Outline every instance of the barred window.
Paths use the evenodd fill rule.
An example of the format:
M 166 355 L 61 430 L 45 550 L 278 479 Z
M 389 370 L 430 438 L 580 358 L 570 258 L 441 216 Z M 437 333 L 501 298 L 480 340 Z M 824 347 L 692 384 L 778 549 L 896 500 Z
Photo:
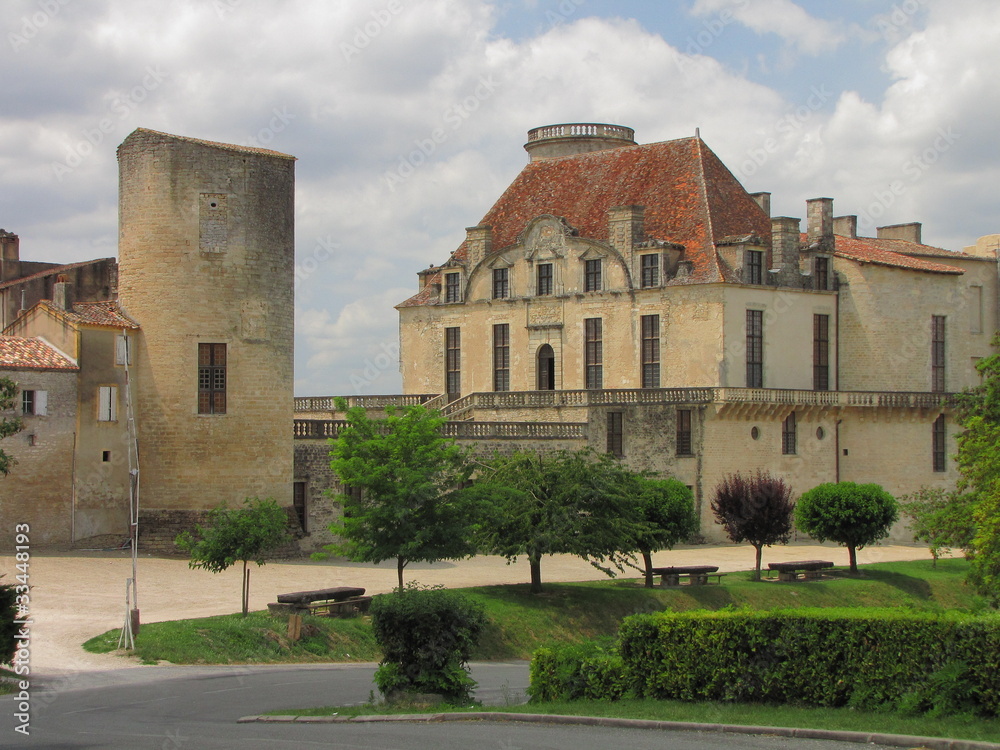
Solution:
M 829 390 L 829 315 L 817 314 L 814 317 L 813 361 L 814 381 L 814 390 L 824 391 Z
M 584 320 L 585 328 L 585 388 L 590 389 L 603 389 L 603 370 L 602 363 L 603 353 L 602 330 L 602 318 L 590 318 Z
M 445 279 L 446 283 L 445 288 L 445 303 L 451 303 L 460 301 L 460 273 L 445 273 Z
M 617 457 L 623 457 L 623 412 L 608 412 L 607 417 L 607 452 Z
M 459 398 L 461 390 L 460 352 L 461 339 L 459 327 L 450 327 L 445 329 L 446 390 L 448 403 Z
M 758 285 L 763 283 L 763 262 L 764 252 L 756 250 L 746 250 L 747 278 L 748 283 Z
M 545 296 L 553 294 L 553 267 L 551 263 L 537 265 L 537 282 L 536 293 L 540 296 Z
M 814 267 L 815 287 L 818 290 L 829 290 L 829 259 L 825 257 L 815 257 Z
M 643 315 L 641 319 L 642 342 L 641 347 L 641 382 L 643 388 L 660 388 L 660 326 L 659 315 Z
M 497 268 L 493 270 L 493 299 L 503 299 L 509 297 L 509 268 Z
M 796 452 L 796 417 L 795 412 L 791 412 L 783 422 L 782 433 L 782 453 L 786 455 L 794 455 Z
M 656 254 L 648 254 L 640 256 L 641 272 L 641 288 L 647 288 L 659 286 L 659 256 Z
M 494 391 L 508 391 L 510 387 L 510 343 L 509 324 L 495 324 L 493 328 L 493 337 Z
M 763 387 L 763 310 L 746 310 L 746 387 Z
M 932 433 L 932 463 L 934 472 L 946 472 L 946 431 L 945 414 L 940 414 L 933 424 Z
M 932 316 L 932 337 L 931 356 L 932 392 L 945 392 L 946 387 L 945 376 L 946 355 L 945 346 L 945 316 Z
M 679 456 L 686 456 L 693 455 L 692 440 L 692 411 L 689 409 L 678 409 L 677 414 L 676 437 L 676 454 Z
M 227 345 L 223 343 L 199 343 L 198 347 L 199 357 L 199 367 L 198 371 L 199 385 L 198 414 L 225 414 L 227 410 Z
M 585 260 L 585 291 L 589 292 L 594 291 L 598 291 L 602 289 L 602 261 L 599 259 Z

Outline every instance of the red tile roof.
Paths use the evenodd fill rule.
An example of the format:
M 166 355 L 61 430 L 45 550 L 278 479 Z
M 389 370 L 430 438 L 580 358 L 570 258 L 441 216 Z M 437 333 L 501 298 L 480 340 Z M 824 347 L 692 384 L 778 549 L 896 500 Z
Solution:
M 543 159 L 528 163 L 479 223 L 493 227 L 493 247 L 498 250 L 511 246 L 530 221 L 543 213 L 562 217 L 584 237 L 608 241 L 608 209 L 626 205 L 643 205 L 646 236 L 685 247 L 683 258 L 694 263 L 688 282 L 703 283 L 724 280 L 713 244 L 726 236 L 754 234 L 769 241 L 771 231 L 769 218 L 714 153 L 697 137 L 643 145 L 629 146 L 559 158 Z M 399 306 L 428 304 L 435 296 L 426 288 Z M 453 255 L 458 260 L 465 258 L 465 243 Z
M 843 236 L 835 236 L 835 255 L 862 263 L 869 263 L 926 272 L 950 274 L 961 274 L 965 272 L 960 268 L 926 260 L 914 255 L 930 255 L 957 258 L 972 258 L 962 253 L 951 252 L 941 249 L 902 240 L 869 238 L 865 237 L 852 238 Z M 806 235 L 802 234 L 802 240 L 805 244 Z
M 190 143 L 242 153 L 270 156 L 293 160 L 297 160 L 297 157 L 273 150 L 255 147 L 204 140 L 185 136 L 180 136 L 144 128 L 138 128 L 125 139 L 126 141 L 135 135 L 155 136 Z
M 76 323 L 90 325 L 138 330 L 140 326 L 121 311 L 116 300 L 90 303 L 77 303 L 73 305 L 73 311 L 69 312 L 58 307 L 51 300 L 43 300 L 37 304 L 58 315 Z
M 0 335 L 0 368 L 11 369 L 58 370 L 75 371 L 79 369 L 77 365 L 40 338 L 26 338 Z

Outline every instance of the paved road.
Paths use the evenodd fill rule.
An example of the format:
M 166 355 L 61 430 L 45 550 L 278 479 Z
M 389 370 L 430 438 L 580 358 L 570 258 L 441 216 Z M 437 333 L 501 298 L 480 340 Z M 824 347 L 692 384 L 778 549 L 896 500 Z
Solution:
M 857 744 L 693 732 L 675 732 L 474 721 L 442 724 L 383 723 L 307 725 L 235 723 L 242 716 L 305 706 L 365 703 L 372 688 L 373 665 L 345 665 L 244 667 L 164 667 L 77 674 L 69 678 L 39 679 L 32 687 L 31 734 L 27 738 L 13 731 L 16 697 L 0 697 L 0 748 L 33 747 L 51 750 L 245 750 L 293 748 L 315 748 L 396 750 L 494 748 L 501 750 L 606 750 L 609 746 L 636 749 L 708 750 L 712 748 L 785 748 L 797 750 L 857 750 Z M 524 662 L 474 664 L 474 676 L 481 684 L 477 694 L 482 702 L 498 706 L 522 701 L 528 668 Z

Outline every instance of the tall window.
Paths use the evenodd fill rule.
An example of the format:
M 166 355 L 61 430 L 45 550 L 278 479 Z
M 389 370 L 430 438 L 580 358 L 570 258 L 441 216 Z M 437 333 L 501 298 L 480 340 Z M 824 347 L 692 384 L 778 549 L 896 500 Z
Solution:
M 115 363 L 118 365 L 131 365 L 133 360 L 132 353 L 132 341 L 129 336 L 120 334 L 116 336 L 115 356 L 116 358 Z
M 117 405 L 118 399 L 117 386 L 100 386 L 98 390 L 98 421 L 112 422 L 117 421 Z
M 746 250 L 747 278 L 748 283 L 759 285 L 763 283 L 763 262 L 764 252 L 756 250 Z
M 814 390 L 829 390 L 829 315 L 821 314 L 814 314 L 813 360 Z
M 510 387 L 509 324 L 495 324 L 493 328 L 493 339 L 494 391 L 508 391 Z
M 306 487 L 306 482 L 302 481 L 293 482 L 293 507 L 299 524 L 302 531 L 308 531 L 307 526 L 307 510 Z
M 763 310 L 746 310 L 746 387 L 763 387 Z
M 553 294 L 553 267 L 551 263 L 539 264 L 537 267 L 537 278 L 536 293 L 540 296 L 545 296 Z
M 792 455 L 796 453 L 796 419 L 795 412 L 791 412 L 783 422 L 782 433 L 782 453 L 786 455 Z
M 602 289 L 602 261 L 599 259 L 585 260 L 585 292 L 598 291 Z
M 37 390 L 22 390 L 22 415 L 28 415 L 43 416 L 47 415 L 47 391 Z
M 199 367 L 198 371 L 199 385 L 198 414 L 225 414 L 227 407 L 227 345 L 215 343 L 199 343 Z
M 493 270 L 493 299 L 504 299 L 509 297 L 509 268 L 497 268 Z
M 983 332 L 983 286 L 969 286 L 969 293 L 970 329 L 971 334 L 979 334 Z
M 945 316 L 932 316 L 931 375 L 932 384 L 931 391 L 936 392 L 945 392 Z
M 460 301 L 460 273 L 445 273 L 445 302 L 451 303 Z
M 445 329 L 446 390 L 448 403 L 460 397 L 461 387 L 460 354 L 461 343 L 460 328 L 450 327 Z
M 587 389 L 599 389 L 603 388 L 602 360 L 603 356 L 602 333 L 602 318 L 590 318 L 584 320 L 585 326 L 585 364 L 586 368 L 585 377 Z
M 543 344 L 539 349 L 537 355 L 536 369 L 537 375 L 537 390 L 555 390 L 555 356 L 552 347 L 548 344 Z
M 946 427 L 944 414 L 940 414 L 933 424 L 932 437 L 932 459 L 934 472 L 942 472 L 946 471 Z
M 829 289 L 829 259 L 825 257 L 816 257 L 814 263 L 814 268 L 815 288 L 818 290 L 825 290 Z
M 660 388 L 660 332 L 659 315 L 646 315 L 641 317 L 641 331 L 642 335 L 641 356 L 641 365 L 642 369 L 641 380 L 643 388 Z
M 676 440 L 676 454 L 679 456 L 687 456 L 693 454 L 692 445 L 692 413 L 690 409 L 677 409 Z
M 656 254 L 648 254 L 640 256 L 641 274 L 641 288 L 647 288 L 659 286 L 659 256 Z
M 615 456 L 620 457 L 624 456 L 623 449 L 623 412 L 608 412 L 607 417 L 607 452 Z

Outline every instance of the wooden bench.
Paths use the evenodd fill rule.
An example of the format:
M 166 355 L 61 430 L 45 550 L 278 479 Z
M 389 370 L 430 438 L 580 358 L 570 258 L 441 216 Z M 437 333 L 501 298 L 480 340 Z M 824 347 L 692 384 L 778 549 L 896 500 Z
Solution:
M 818 560 L 805 560 L 803 561 L 796 561 L 768 563 L 768 578 L 772 571 L 778 572 L 779 581 L 797 581 L 800 571 L 806 580 L 814 580 L 822 577 L 823 571 L 834 567 L 834 562 Z
M 269 604 L 268 609 L 273 614 L 302 614 L 325 615 L 333 617 L 350 617 L 368 611 L 372 597 L 364 595 L 366 589 L 358 587 L 334 587 L 326 589 L 278 594 L 276 603 Z
M 680 586 L 681 578 L 687 578 L 690 585 L 707 585 L 711 577 L 715 578 L 717 584 L 721 582 L 721 578 L 726 573 L 718 573 L 718 566 L 671 566 L 650 568 L 653 574 L 661 576 L 661 587 L 673 587 Z

